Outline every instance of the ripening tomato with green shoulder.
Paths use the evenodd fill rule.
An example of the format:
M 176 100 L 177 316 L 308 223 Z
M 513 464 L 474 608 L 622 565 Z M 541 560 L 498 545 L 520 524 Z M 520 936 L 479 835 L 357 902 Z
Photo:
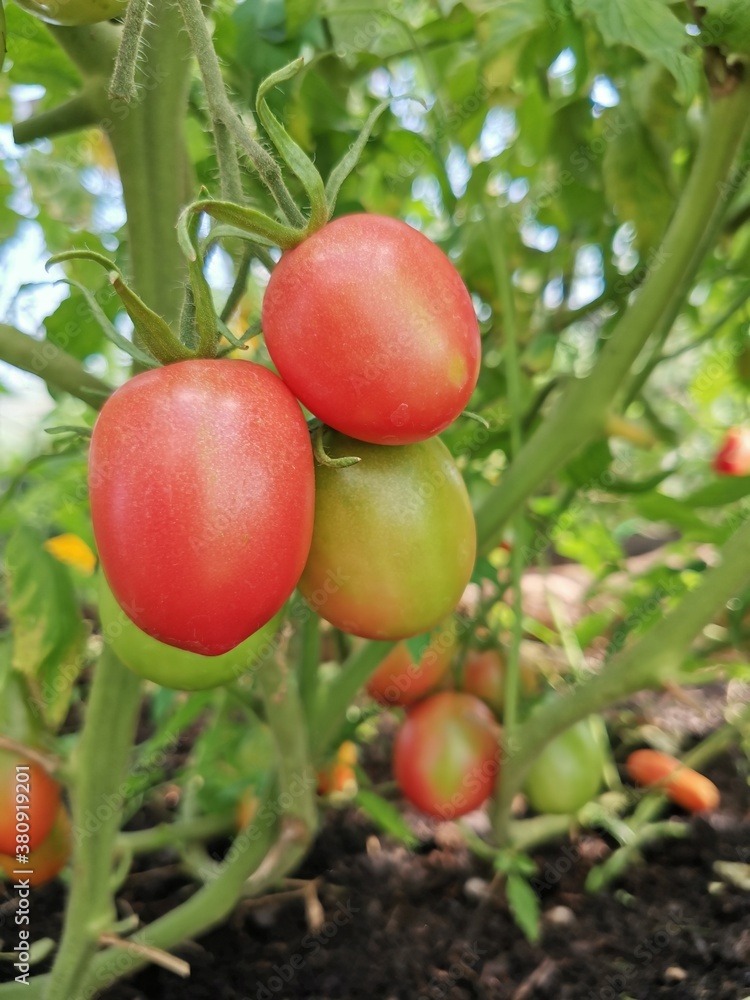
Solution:
M 93 528 L 103 572 L 115 598 L 138 628 L 163 643 L 201 655 L 218 656 L 236 648 L 270 621 L 280 610 L 299 581 L 310 547 L 314 510 L 314 470 L 309 432 L 299 404 L 276 374 L 251 361 L 225 360 L 187 360 L 138 374 L 118 389 L 105 403 L 93 429 L 89 460 L 89 484 Z
M 405 641 L 398 643 L 382 661 L 367 683 L 367 692 L 383 705 L 394 707 L 410 705 L 419 700 L 439 685 L 448 672 L 457 646 L 456 621 L 451 619 L 430 638 L 430 642 L 417 663 Z
M 505 697 L 506 660 L 500 649 L 494 647 L 483 650 L 473 649 L 468 650 L 462 668 L 462 690 L 474 695 L 488 704 L 499 717 L 502 713 Z M 539 690 L 538 677 L 533 667 L 521 662 L 519 666 L 519 676 L 521 691 L 528 696 Z
M 476 548 L 476 527 L 466 487 L 448 449 L 438 438 L 403 446 L 380 446 L 354 440 L 334 432 L 329 434 L 325 445 L 331 457 L 358 456 L 362 461 L 347 468 L 316 467 L 315 523 L 309 557 L 298 586 L 309 605 L 322 617 L 345 632 L 370 639 L 399 640 L 426 632 L 438 626 L 455 608 L 472 573 Z
M 427 698 L 410 709 L 395 739 L 393 750 L 393 768 L 395 778 L 405 797 L 422 812 L 448 820 L 463 815 L 478 808 L 492 793 L 500 767 L 499 727 L 491 711 L 483 702 L 471 695 L 458 692 L 441 692 Z
M 99 584 L 99 610 L 103 639 L 127 667 L 141 676 L 164 687 L 181 690 L 203 690 L 230 683 L 259 665 L 272 649 L 273 641 L 284 614 L 279 613 L 246 640 L 227 652 L 216 656 L 206 656 L 159 642 L 136 626 L 117 603 L 102 573 Z
M 602 786 L 606 755 L 591 720 L 587 718 L 557 736 L 540 751 L 528 773 L 524 787 L 525 794 L 530 804 L 537 813 L 573 814 L 594 798 Z
M 42 843 L 51 831 L 60 805 L 61 787 L 42 765 L 8 749 L 0 749 L 0 854 L 27 853 L 26 848 L 31 852 Z
M 0 854 L 0 868 L 9 879 L 23 878 L 28 879 L 31 886 L 36 887 L 46 884 L 56 878 L 66 865 L 72 853 L 72 830 L 70 818 L 64 805 L 60 804 L 52 828 L 45 838 L 28 856 L 28 863 L 19 864 L 14 855 Z M 23 870 L 23 875 L 14 875 L 18 870 Z
M 128 0 L 16 0 L 16 3 L 30 13 L 49 23 L 66 26 L 82 26 L 125 16 Z
M 284 254 L 272 272 L 262 305 L 262 324 L 267 348 L 282 378 L 302 403 L 325 424 L 357 439 L 384 445 L 406 444 L 430 438 L 445 429 L 465 408 L 477 382 L 481 357 L 479 328 L 471 297 L 450 259 L 424 235 L 401 221 L 373 214 L 356 214 L 335 219 Z

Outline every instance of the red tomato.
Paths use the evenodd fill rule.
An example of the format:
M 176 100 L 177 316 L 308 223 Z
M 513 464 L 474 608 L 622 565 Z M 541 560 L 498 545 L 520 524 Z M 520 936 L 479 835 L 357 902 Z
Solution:
M 310 438 L 300 407 L 277 376 L 258 365 L 240 360 L 190 360 L 139 374 L 117 390 L 103 406 L 92 435 L 89 474 L 92 519 L 102 567 L 117 602 L 140 629 L 163 643 L 210 656 L 223 654 L 245 640 L 273 617 L 295 588 L 309 551 L 314 511 L 314 475 Z
M 745 476 L 750 475 L 750 428 L 738 427 L 729 430 L 719 451 L 715 457 L 713 465 L 716 472 L 727 475 L 736 476 Z
M 405 444 L 431 438 L 449 425 L 466 406 L 478 379 L 481 351 L 478 325 L 471 298 L 453 264 L 431 241 L 405 223 L 384 216 L 361 214 L 335 219 L 283 256 L 272 274 L 263 302 L 262 322 L 267 348 L 281 376 L 304 405 L 326 424 L 357 439 L 380 444 Z
M 407 446 L 386 447 L 355 441 L 332 432 L 327 448 L 331 456 L 360 455 L 362 462 L 344 469 L 319 466 L 316 470 L 315 526 L 309 558 L 299 585 L 301 593 L 317 613 L 342 630 L 366 638 L 399 640 L 434 629 L 454 610 L 471 575 L 475 558 L 476 530 L 469 498 L 460 474 L 446 446 L 437 438 Z
M 643 749 L 631 753 L 626 762 L 626 769 L 632 780 L 639 784 L 649 786 L 658 785 L 671 800 L 691 813 L 717 809 L 720 801 L 720 794 L 716 785 L 703 775 L 692 769 L 683 765 L 678 759 L 656 750 Z
M 9 750 L 0 749 L 0 854 L 27 853 L 26 846 L 31 852 L 45 840 L 53 826 L 60 803 L 60 785 L 43 767 Z
M 438 685 L 448 672 L 456 645 L 455 623 L 450 622 L 431 639 L 430 644 L 416 664 L 405 642 L 401 642 L 384 658 L 366 685 L 368 693 L 383 705 L 394 706 L 405 706 L 416 702 Z
M 30 852 L 28 864 L 18 863 L 15 856 L 0 854 L 0 868 L 9 879 L 22 878 L 27 879 L 32 887 L 40 886 L 54 879 L 64 867 L 70 857 L 72 849 L 72 830 L 69 816 L 65 807 L 60 804 L 52 828 L 40 845 Z M 19 871 L 23 874 L 13 874 Z
M 476 809 L 491 795 L 500 766 L 500 751 L 497 726 L 491 712 L 483 702 L 467 693 L 443 692 L 426 699 L 411 709 L 396 737 L 393 752 L 394 775 L 405 797 L 424 813 L 451 820 Z

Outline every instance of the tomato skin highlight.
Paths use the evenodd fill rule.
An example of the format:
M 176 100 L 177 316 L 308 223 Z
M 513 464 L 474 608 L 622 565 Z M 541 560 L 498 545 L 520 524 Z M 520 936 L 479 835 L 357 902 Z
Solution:
M 692 813 L 714 810 L 720 805 L 720 793 L 715 784 L 706 777 L 693 769 L 685 766 L 676 758 L 662 752 L 650 749 L 641 749 L 630 754 L 626 762 L 626 770 L 631 779 L 638 784 L 648 786 L 657 785 L 673 802 Z
M 491 712 L 485 704 L 471 695 L 455 692 L 441 692 L 422 701 L 410 710 L 395 739 L 393 751 L 393 773 L 405 797 L 424 813 L 445 819 L 453 819 L 479 808 L 492 793 L 500 766 L 499 730 Z
M 59 783 L 40 765 L 10 750 L 0 749 L 0 853 L 14 856 L 17 852 L 17 832 L 16 815 L 18 810 L 28 813 L 28 820 L 23 820 L 29 827 L 28 831 L 17 831 L 28 837 L 27 843 L 31 852 L 42 844 L 54 825 L 60 803 L 61 791 Z M 17 787 L 17 767 L 22 765 L 28 771 L 29 780 L 20 782 L 26 787 Z M 29 800 L 17 803 L 17 794 Z
M 558 736 L 545 746 L 535 760 L 528 773 L 524 788 L 527 799 L 537 813 L 565 814 L 575 813 L 595 797 L 602 785 L 604 761 L 601 747 L 588 719 L 584 719 Z
M 476 530 L 468 492 L 447 447 L 437 438 L 406 446 L 387 447 L 364 443 L 332 432 L 325 447 L 333 457 L 350 455 L 362 457 L 362 462 L 344 469 L 319 466 L 316 470 L 315 524 L 309 558 L 299 583 L 301 593 L 316 612 L 342 630 L 364 638 L 398 640 L 425 632 L 439 625 L 454 610 L 473 571 L 476 546 Z
M 416 664 L 406 643 L 399 643 L 382 661 L 367 683 L 367 692 L 383 706 L 408 706 L 419 700 L 440 684 L 448 672 L 456 646 L 456 637 L 451 624 L 432 638 L 430 644 Z
M 0 853 L 0 868 L 9 879 L 26 878 L 32 887 L 38 887 L 52 881 L 64 868 L 72 852 L 72 830 L 70 818 L 65 806 L 60 804 L 52 828 L 40 845 L 30 852 L 28 864 L 19 864 L 14 855 Z M 12 874 L 22 869 L 24 874 L 20 876 Z
M 309 551 L 314 511 L 314 472 L 309 434 L 300 407 L 277 376 L 258 365 L 240 360 L 190 360 L 139 374 L 119 388 L 105 404 L 95 424 L 90 448 L 89 479 L 92 519 L 102 568 L 116 601 L 139 628 L 162 643 L 213 657 L 233 649 L 267 623 L 281 608 L 296 585 Z
M 132 671 L 153 682 L 165 687 L 180 690 L 203 690 L 220 686 L 235 680 L 258 665 L 272 643 L 283 616 L 280 612 L 246 640 L 227 652 L 216 656 L 206 656 L 162 643 L 140 630 L 118 605 L 102 573 L 99 588 L 99 611 L 104 641 L 108 643 L 121 661 Z
M 477 382 L 481 357 L 479 328 L 470 295 L 449 258 L 426 237 L 401 221 L 373 214 L 358 214 L 335 219 L 284 255 L 274 269 L 263 300 L 262 321 L 267 348 L 281 376 L 304 405 L 324 423 L 355 438 L 377 444 L 406 444 L 430 438 L 446 428 L 465 408 Z
M 750 475 L 750 428 L 736 427 L 727 431 L 725 438 L 720 449 L 714 458 L 713 467 L 718 474 L 733 476 L 745 476 Z
M 19 5 L 30 13 L 49 23 L 66 26 L 76 26 L 92 24 L 124 16 L 128 0 L 15 0 Z

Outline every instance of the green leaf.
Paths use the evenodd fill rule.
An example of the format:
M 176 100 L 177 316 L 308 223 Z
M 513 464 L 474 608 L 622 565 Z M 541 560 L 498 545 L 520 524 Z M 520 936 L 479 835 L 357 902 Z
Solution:
M 671 215 L 673 199 L 661 162 L 654 149 L 646 131 L 632 119 L 628 119 L 629 125 L 614 136 L 606 147 L 602 167 L 606 194 L 617 214 L 619 223 L 631 222 L 635 224 L 636 234 L 635 244 L 641 255 L 645 254 L 659 243 L 666 229 Z
M 333 213 L 341 186 L 345 180 L 357 164 L 367 141 L 379 117 L 390 104 L 390 98 L 380 103 L 369 115 L 355 141 L 341 160 L 331 172 L 325 187 L 325 193 L 329 218 Z
M 419 840 L 407 825 L 401 814 L 395 806 L 374 792 L 366 789 L 360 789 L 356 795 L 355 802 L 382 830 L 398 839 L 412 849 L 418 846 Z
M 538 898 L 526 879 L 521 874 L 512 873 L 507 876 L 506 893 L 508 904 L 515 921 L 526 937 L 532 943 L 536 943 L 540 938 L 540 910 Z
M 644 495 L 634 495 L 633 502 L 639 514 L 653 522 L 664 522 L 684 532 L 705 541 L 714 538 L 715 528 L 694 514 L 692 510 L 679 500 L 660 493 L 651 493 Z
M 746 0 L 701 0 L 700 6 L 705 12 L 700 22 L 701 32 L 699 40 L 702 44 L 723 46 L 731 52 L 745 54 L 750 53 L 750 8 Z
M 636 49 L 645 59 L 659 62 L 671 73 L 678 85 L 683 103 L 688 104 L 696 94 L 700 76 L 700 65 L 697 59 L 686 53 L 688 38 L 681 22 L 666 4 L 652 0 L 574 0 L 575 11 L 592 14 L 607 46 L 614 46 L 624 44 Z
M 43 537 L 30 527 L 21 526 L 12 535 L 6 547 L 5 563 L 8 591 L 8 604 L 13 640 L 13 666 L 30 678 L 45 718 L 53 728 L 61 724 L 67 713 L 73 686 L 83 665 L 86 630 L 77 603 L 72 579 L 67 569 L 43 548 Z
M 719 479 L 696 491 L 685 498 L 683 503 L 690 507 L 720 507 L 734 502 L 750 494 L 750 476 L 745 477 L 728 477 Z
M 612 462 L 612 453 L 607 439 L 602 439 L 589 445 L 572 461 L 566 466 L 566 473 L 575 487 L 584 489 L 597 487 L 602 485 L 604 475 Z
M 316 14 L 317 0 L 286 0 L 285 7 L 287 36 L 292 36 L 296 34 L 302 26 Z

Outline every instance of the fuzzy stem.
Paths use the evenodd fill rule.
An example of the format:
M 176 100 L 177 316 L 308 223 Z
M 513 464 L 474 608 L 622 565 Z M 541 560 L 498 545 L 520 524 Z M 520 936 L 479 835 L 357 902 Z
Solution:
M 96 951 L 99 936 L 111 928 L 116 918 L 110 887 L 114 846 L 119 829 L 124 801 L 121 791 L 128 768 L 140 699 L 141 683 L 139 678 L 120 663 L 107 646 L 96 668 L 77 756 L 73 789 L 74 871 L 63 934 L 44 1000 L 70 1000 L 75 997 L 88 964 Z
M 227 190 L 227 200 L 241 202 L 241 188 L 233 141 L 240 146 L 254 165 L 261 180 L 269 190 L 287 219 L 294 226 L 303 227 L 305 221 L 284 183 L 278 163 L 250 134 L 229 100 L 206 19 L 199 0 L 178 0 L 179 5 L 203 76 L 211 119 L 213 123 L 222 180 L 222 191 Z
M 130 0 L 125 17 L 121 41 L 109 89 L 109 100 L 122 100 L 129 102 L 138 98 L 135 77 L 138 61 L 142 51 L 143 36 L 150 0 Z

